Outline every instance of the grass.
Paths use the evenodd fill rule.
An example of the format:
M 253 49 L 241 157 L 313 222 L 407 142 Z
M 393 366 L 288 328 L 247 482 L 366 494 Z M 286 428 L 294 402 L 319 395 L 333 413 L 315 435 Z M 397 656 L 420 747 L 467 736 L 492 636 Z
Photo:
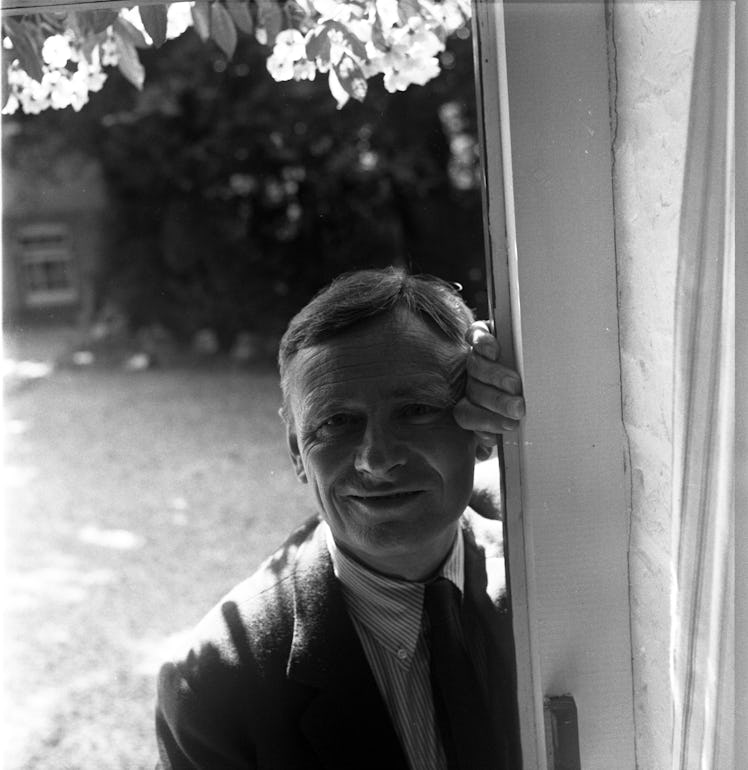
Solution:
M 6 396 L 6 425 L 5 770 L 136 770 L 153 767 L 156 755 L 152 724 L 156 672 L 170 645 L 233 585 L 247 575 L 311 509 L 305 491 L 292 474 L 277 413 L 279 402 L 277 378 L 271 369 L 243 370 L 192 369 L 132 372 L 98 369 L 61 371 Z

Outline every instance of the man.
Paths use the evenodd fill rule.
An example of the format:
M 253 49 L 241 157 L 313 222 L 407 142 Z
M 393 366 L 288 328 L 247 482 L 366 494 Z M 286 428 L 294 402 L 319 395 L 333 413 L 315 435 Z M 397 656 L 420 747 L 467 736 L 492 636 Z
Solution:
M 288 446 L 298 479 L 309 486 L 320 517 L 305 523 L 255 574 L 228 594 L 198 626 L 191 648 L 183 659 L 164 665 L 160 675 L 156 725 L 163 768 L 217 770 L 240 768 L 361 768 L 427 770 L 517 768 L 510 628 L 505 594 L 500 522 L 482 518 L 468 509 L 475 461 L 498 432 L 514 428 L 524 409 L 517 376 L 498 362 L 498 346 L 484 324 L 477 324 L 457 292 L 446 282 L 389 269 L 344 275 L 312 300 L 291 322 L 281 343 L 279 358 Z

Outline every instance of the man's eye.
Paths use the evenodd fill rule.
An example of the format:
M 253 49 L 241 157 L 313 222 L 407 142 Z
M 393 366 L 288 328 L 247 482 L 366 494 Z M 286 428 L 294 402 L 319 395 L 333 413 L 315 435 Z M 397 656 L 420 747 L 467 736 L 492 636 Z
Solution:
M 326 419 L 320 423 L 317 429 L 317 433 L 337 433 L 342 432 L 353 427 L 358 423 L 359 419 L 356 415 L 343 413 L 338 413 Z
M 444 412 L 444 408 L 430 404 L 410 404 L 401 409 L 401 414 L 404 418 L 418 423 L 427 422 L 438 417 Z
M 352 419 L 352 415 L 344 414 L 336 414 L 326 420 L 322 423 L 323 426 L 334 427 L 350 423 Z

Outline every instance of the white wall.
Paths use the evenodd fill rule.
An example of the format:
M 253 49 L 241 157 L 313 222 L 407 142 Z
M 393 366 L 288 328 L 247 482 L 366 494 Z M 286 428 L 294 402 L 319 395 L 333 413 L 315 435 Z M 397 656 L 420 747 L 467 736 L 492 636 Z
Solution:
M 678 246 L 678 232 L 696 25 L 699 3 L 688 0 L 645 1 L 614 4 L 611 29 L 611 60 L 616 101 L 617 132 L 614 142 L 617 271 L 619 287 L 623 417 L 630 447 L 631 519 L 630 557 L 631 611 L 635 714 L 638 770 L 664 770 L 670 766 L 671 703 L 669 686 L 671 445 L 672 431 L 672 368 L 674 317 L 674 295 Z

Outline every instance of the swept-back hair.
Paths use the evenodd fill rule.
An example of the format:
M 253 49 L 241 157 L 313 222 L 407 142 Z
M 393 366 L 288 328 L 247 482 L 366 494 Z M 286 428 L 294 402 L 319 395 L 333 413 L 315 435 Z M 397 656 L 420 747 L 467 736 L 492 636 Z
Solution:
M 446 339 L 458 345 L 466 345 L 466 334 L 474 318 L 472 311 L 468 308 L 454 285 L 430 275 L 412 275 L 399 268 L 390 267 L 382 269 L 362 270 L 343 274 L 322 290 L 292 319 L 280 342 L 278 358 L 284 405 L 281 412 L 287 420 L 288 371 L 291 361 L 303 349 L 322 343 L 343 333 L 357 324 L 400 308 L 407 310 L 421 318 Z

